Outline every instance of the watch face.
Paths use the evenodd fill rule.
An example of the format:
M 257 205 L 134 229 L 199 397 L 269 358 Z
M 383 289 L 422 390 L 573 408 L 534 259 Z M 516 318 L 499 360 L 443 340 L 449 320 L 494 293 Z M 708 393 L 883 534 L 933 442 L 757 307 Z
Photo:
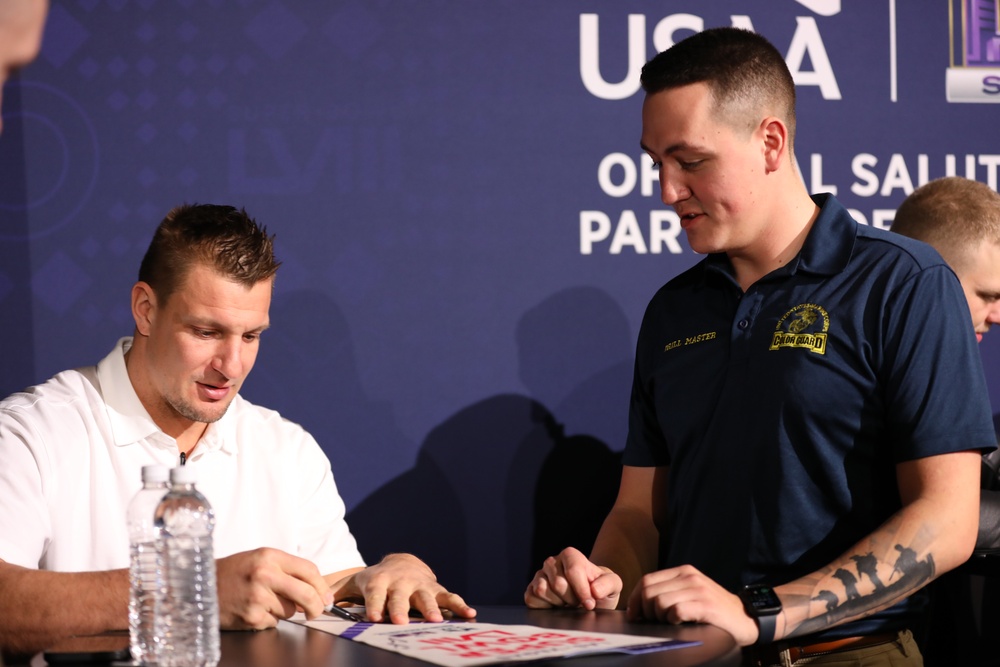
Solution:
M 756 615 L 764 615 L 775 614 L 781 611 L 782 606 L 780 600 L 772 588 L 766 585 L 759 584 L 746 586 L 741 592 L 740 596 L 747 608 L 747 611 Z

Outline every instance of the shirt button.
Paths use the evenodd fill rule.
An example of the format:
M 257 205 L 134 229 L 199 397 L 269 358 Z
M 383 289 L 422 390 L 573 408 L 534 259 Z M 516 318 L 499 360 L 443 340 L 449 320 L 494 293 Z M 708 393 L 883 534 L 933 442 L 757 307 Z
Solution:
M 737 325 L 739 329 L 743 330 L 747 329 L 751 322 L 747 319 L 743 319 L 738 322 L 738 325 Z

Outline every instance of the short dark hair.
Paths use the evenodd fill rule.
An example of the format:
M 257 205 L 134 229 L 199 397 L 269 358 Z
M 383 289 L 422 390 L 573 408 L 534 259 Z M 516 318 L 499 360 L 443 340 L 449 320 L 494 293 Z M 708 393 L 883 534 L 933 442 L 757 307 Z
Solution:
M 280 264 L 274 257 L 272 236 L 243 210 L 231 206 L 186 204 L 170 211 L 159 225 L 140 266 L 138 279 L 150 285 L 160 299 L 165 302 L 178 288 L 191 266 L 197 262 L 211 267 L 221 275 L 248 288 L 274 276 Z
M 765 37 L 748 30 L 726 27 L 708 29 L 690 36 L 657 55 L 643 66 L 640 82 L 647 95 L 696 83 L 706 83 L 713 96 L 716 114 L 733 127 L 752 132 L 760 119 L 769 114 L 777 115 L 788 127 L 790 149 L 795 135 L 795 87 L 793 79 L 781 54 Z
M 891 227 L 892 231 L 923 241 L 935 247 L 949 265 L 957 271 L 963 269 L 970 252 L 976 250 L 982 242 L 1000 244 L 1000 194 L 983 183 L 957 176 L 951 176 L 933 180 L 919 187 L 903 201 L 897 210 Z

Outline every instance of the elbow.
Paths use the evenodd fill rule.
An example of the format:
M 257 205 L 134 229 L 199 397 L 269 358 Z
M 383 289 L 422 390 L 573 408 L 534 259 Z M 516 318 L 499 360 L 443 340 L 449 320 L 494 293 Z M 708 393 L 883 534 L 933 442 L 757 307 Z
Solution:
M 977 546 L 977 534 L 975 530 L 967 530 L 963 529 L 952 530 L 945 541 L 932 549 L 930 554 L 933 559 L 934 571 L 933 578 L 938 577 L 958 567 L 968 561 L 972 556 L 974 550 Z
M 970 559 L 983 538 L 982 524 L 979 513 L 974 506 L 970 508 L 953 508 L 951 513 L 940 517 L 944 522 L 934 533 L 933 544 L 929 550 L 933 557 L 935 576 L 939 576 L 961 565 Z M 993 530 L 993 535 L 998 532 Z
M 982 516 L 981 518 L 982 505 L 977 493 L 976 503 L 972 509 L 968 514 L 968 520 L 961 522 L 961 529 L 957 531 L 955 550 L 958 561 L 955 565 L 956 567 L 965 562 L 971 557 L 975 548 L 977 547 L 982 524 Z
M 970 559 L 983 537 L 983 523 L 980 511 L 974 511 L 963 514 L 963 520 L 955 522 L 954 527 L 949 539 L 945 542 L 948 546 L 949 557 L 947 563 L 943 561 L 940 565 L 942 573 L 957 567 Z M 988 532 L 995 537 L 997 532 L 995 523 L 993 530 Z
M 977 546 L 978 542 L 978 536 L 976 531 L 971 531 L 967 539 L 963 539 L 957 546 L 956 552 L 957 562 L 954 566 L 956 567 L 967 561 L 972 557 L 974 550 Z

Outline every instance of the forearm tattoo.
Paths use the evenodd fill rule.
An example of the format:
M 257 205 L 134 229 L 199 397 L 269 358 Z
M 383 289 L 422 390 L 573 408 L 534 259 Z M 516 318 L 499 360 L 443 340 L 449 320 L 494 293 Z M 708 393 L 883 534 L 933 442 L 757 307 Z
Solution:
M 792 594 L 789 604 L 810 604 L 809 617 L 797 626 L 788 628 L 785 636 L 796 636 L 816 632 L 846 620 L 865 616 L 892 605 L 930 582 L 936 576 L 933 556 L 929 551 L 923 559 L 918 559 L 918 552 L 912 548 L 897 543 L 888 554 L 889 558 L 880 559 L 871 551 L 851 555 L 828 568 L 818 580 L 814 580 L 812 590 L 820 589 L 808 596 Z

